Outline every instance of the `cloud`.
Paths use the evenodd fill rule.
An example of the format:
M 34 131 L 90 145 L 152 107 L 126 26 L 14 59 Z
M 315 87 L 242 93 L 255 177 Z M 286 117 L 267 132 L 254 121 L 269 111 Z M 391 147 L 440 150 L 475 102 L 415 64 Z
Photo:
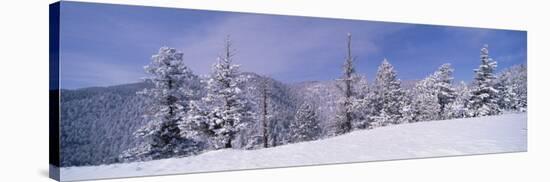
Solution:
M 352 21 L 345 21 L 329 19 L 316 19 L 299 17 L 277 16 L 245 14 L 246 15 L 231 16 L 220 23 L 208 26 L 207 31 L 194 32 L 185 36 L 187 41 L 182 47 L 188 65 L 196 72 L 200 74 L 205 74 L 209 72 L 212 65 L 223 49 L 223 42 L 226 36 L 230 34 L 236 53 L 235 62 L 241 65 L 242 71 L 249 71 L 285 79 L 285 74 L 296 74 L 296 72 L 304 72 L 301 77 L 312 73 L 323 74 L 326 66 L 339 66 L 344 59 L 346 34 L 350 32 L 354 35 L 353 46 L 355 53 L 365 53 L 376 52 L 379 48 L 373 43 L 373 39 L 400 29 L 405 26 L 384 26 L 371 23 Z
M 65 16 L 62 28 L 62 53 L 61 63 L 64 68 L 61 80 L 65 88 L 74 88 L 111 85 L 138 81 L 144 74 L 142 67 L 150 62 L 150 57 L 162 46 L 175 47 L 184 52 L 186 64 L 197 74 L 202 75 L 208 74 L 217 56 L 222 53 L 225 36 L 230 35 L 236 50 L 235 63 L 241 64 L 241 71 L 253 72 L 270 76 L 285 82 L 295 82 L 309 80 L 333 79 L 339 75 L 341 65 L 345 57 L 347 32 L 353 33 L 353 54 L 360 57 L 381 51 L 375 42 L 410 25 L 349 20 L 345 20 L 251 14 L 189 11 L 182 11 L 177 14 L 160 11 L 146 18 L 137 11 L 121 12 L 127 14 L 116 14 L 114 10 L 104 10 L 107 14 L 96 17 L 91 10 L 85 11 L 81 10 L 72 12 L 73 16 Z

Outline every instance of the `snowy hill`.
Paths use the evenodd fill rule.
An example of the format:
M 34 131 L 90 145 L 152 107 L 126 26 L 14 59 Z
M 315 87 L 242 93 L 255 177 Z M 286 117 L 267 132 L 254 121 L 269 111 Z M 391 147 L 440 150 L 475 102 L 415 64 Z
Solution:
M 196 156 L 141 162 L 95 166 L 61 168 L 61 180 L 80 180 L 87 179 L 170 174 L 243 169 L 277 167 L 350 162 L 432 157 L 456 155 L 464 155 L 509 152 L 521 152 L 527 150 L 527 113 L 519 114 L 508 114 L 497 116 L 449 120 L 415 123 L 391 126 L 369 130 L 358 130 L 345 135 L 309 142 L 290 144 L 272 148 L 252 150 L 238 150 L 230 149 L 207 152 Z
M 80 166 L 106 164 L 119 162 L 117 157 L 124 151 L 139 144 L 141 141 L 132 134 L 147 122 L 142 115 L 147 113 L 147 104 L 143 97 L 138 96 L 136 92 L 152 87 L 152 83 L 140 82 L 138 83 L 127 84 L 105 87 L 94 87 L 71 90 L 62 89 L 61 104 L 61 166 Z M 313 103 L 316 107 L 316 111 L 319 115 L 320 124 L 323 129 L 321 136 L 328 136 L 332 132 L 329 131 L 337 109 L 337 98 L 342 97 L 334 81 L 313 81 L 288 84 L 250 72 L 243 72 L 242 75 L 248 78 L 245 87 L 250 100 L 257 101 L 259 97 L 257 90 L 262 82 L 269 81 L 270 98 L 269 98 L 272 117 L 272 134 L 277 140 L 270 141 L 274 145 L 284 145 L 288 140 L 286 135 L 289 131 L 289 126 L 294 117 L 296 109 L 301 103 L 308 102 Z M 252 123 L 245 134 L 249 136 L 256 135 L 258 123 Z M 255 142 L 241 137 L 236 145 L 246 148 L 249 144 Z M 404 83 L 414 83 L 414 81 L 404 81 Z M 256 107 L 252 109 L 260 109 Z
M 137 91 L 151 87 L 151 84 L 143 83 L 137 83 L 106 87 L 95 87 L 72 90 L 62 90 L 60 102 L 61 110 L 60 122 L 61 136 L 61 166 L 99 165 L 100 164 L 116 162 L 115 158 L 123 151 L 140 143 L 139 139 L 133 137 L 132 133 L 134 132 L 146 123 L 142 115 L 146 112 L 144 100 L 136 95 Z
M 62 90 L 61 99 L 61 158 L 61 166 L 80 166 L 106 164 L 119 162 L 117 157 L 124 151 L 137 145 L 142 141 L 138 138 L 134 137 L 133 133 L 143 126 L 147 122 L 142 115 L 147 114 L 147 101 L 135 93 L 152 86 L 149 82 L 136 83 L 105 87 L 94 87 L 71 90 Z M 289 121 L 293 119 L 296 106 L 299 102 L 294 91 L 285 84 L 267 77 L 263 77 L 253 73 L 241 73 L 249 79 L 246 83 L 247 95 L 252 100 L 258 100 L 259 95 L 256 91 L 262 81 L 266 80 L 270 81 L 270 102 L 272 109 L 277 111 L 272 118 L 282 122 L 273 122 L 274 134 L 287 133 Z M 245 134 L 254 135 L 255 129 L 254 122 Z M 243 138 L 238 141 L 237 146 L 245 146 L 248 139 Z M 284 145 L 283 141 L 278 141 L 277 145 Z
M 62 90 L 61 101 L 61 128 L 62 132 L 61 143 L 61 166 L 80 166 L 106 164 L 119 162 L 117 157 L 124 151 L 139 144 L 141 141 L 132 134 L 147 122 L 142 116 L 148 112 L 146 100 L 135 93 L 149 87 L 152 87 L 151 83 L 142 82 L 136 83 L 104 87 L 94 87 L 71 90 Z M 272 135 L 278 140 L 271 141 L 272 145 L 284 145 L 288 140 L 289 125 L 293 119 L 297 108 L 301 103 L 310 102 L 316 106 L 316 111 L 319 115 L 323 130 L 321 136 L 329 135 L 328 129 L 336 111 L 336 99 L 341 96 L 334 81 L 317 81 L 288 84 L 250 72 L 240 73 L 248 79 L 245 86 L 248 99 L 254 102 L 258 101 L 260 93 L 257 91 L 263 81 L 269 82 L 270 98 L 270 113 L 272 113 L 272 121 L 270 128 L 273 128 Z M 248 136 L 257 135 L 259 123 L 252 123 L 244 134 Z M 243 148 L 255 142 L 251 139 L 238 137 L 236 145 Z M 258 106 L 251 109 L 259 109 Z

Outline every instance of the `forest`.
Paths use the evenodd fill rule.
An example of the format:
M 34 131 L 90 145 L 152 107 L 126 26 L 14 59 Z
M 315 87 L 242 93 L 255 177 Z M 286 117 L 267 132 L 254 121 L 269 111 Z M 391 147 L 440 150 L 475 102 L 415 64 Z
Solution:
M 143 82 L 116 86 L 87 88 L 61 91 L 61 163 L 62 167 L 95 165 L 126 162 L 143 161 L 196 155 L 209 151 L 229 148 L 247 150 L 275 147 L 292 143 L 324 139 L 358 130 L 364 130 L 407 123 L 498 115 L 511 112 L 527 112 L 527 69 L 525 65 L 517 65 L 496 72 L 497 62 L 489 56 L 489 46 L 481 45 L 479 65 L 472 71 L 472 82 L 456 82 L 453 77 L 454 69 L 450 63 L 444 64 L 421 80 L 401 80 L 389 60 L 385 59 L 380 63 L 375 78 L 369 81 L 366 76 L 358 73 L 354 64 L 355 58 L 352 52 L 352 37 L 349 33 L 345 42 L 347 46 L 346 57 L 342 62 L 341 75 L 333 80 L 284 83 L 264 75 L 241 71 L 235 61 L 235 49 L 229 37 L 225 41 L 225 45 L 208 76 L 197 76 L 184 62 L 184 53 L 173 48 L 163 47 L 151 58 L 151 62 L 143 68 L 148 75 Z

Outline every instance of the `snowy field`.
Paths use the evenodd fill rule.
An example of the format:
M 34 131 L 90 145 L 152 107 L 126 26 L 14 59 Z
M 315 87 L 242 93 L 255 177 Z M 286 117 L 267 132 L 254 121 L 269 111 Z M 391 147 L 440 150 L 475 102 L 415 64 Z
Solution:
M 507 114 L 498 116 L 426 122 L 398 125 L 368 130 L 355 131 L 345 135 L 316 141 L 285 145 L 273 148 L 253 150 L 234 150 L 230 149 L 207 152 L 197 156 L 142 162 L 83 167 L 70 167 L 61 169 L 61 177 L 63 181 L 139 176 L 230 170 L 292 166 L 369 161 L 448 156 L 508 152 L 519 152 L 527 150 L 527 113 Z

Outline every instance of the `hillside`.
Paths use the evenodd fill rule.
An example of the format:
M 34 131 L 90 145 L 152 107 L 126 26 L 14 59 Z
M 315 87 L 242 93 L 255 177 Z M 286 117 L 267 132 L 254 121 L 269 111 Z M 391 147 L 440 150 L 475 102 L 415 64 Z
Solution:
M 145 83 L 137 83 L 107 87 L 96 87 L 73 90 L 61 90 L 61 96 L 60 103 L 61 111 L 60 115 L 61 143 L 61 166 L 95 165 L 116 162 L 116 157 L 123 151 L 138 144 L 140 141 L 131 134 L 146 123 L 142 116 L 146 112 L 145 108 L 146 104 L 143 98 L 136 95 L 136 92 L 145 88 L 150 87 L 150 85 Z
M 136 83 L 105 87 L 94 87 L 71 90 L 61 90 L 61 115 L 60 119 L 61 137 L 61 167 L 107 164 L 119 162 L 117 157 L 124 151 L 139 144 L 141 140 L 132 134 L 147 122 L 143 117 L 148 111 L 147 99 L 135 93 L 151 86 L 148 82 Z M 296 105 L 304 100 L 298 98 L 295 89 L 291 90 L 287 85 L 267 77 L 263 77 L 253 73 L 241 73 L 248 78 L 245 87 L 246 95 L 250 101 L 257 101 L 260 97 L 257 89 L 262 81 L 267 80 L 270 84 L 270 111 L 273 120 L 278 122 L 272 122 L 273 134 L 278 140 L 270 141 L 275 145 L 281 145 L 286 143 L 285 135 L 288 131 L 289 121 L 293 119 Z M 236 144 L 239 148 L 254 148 L 258 142 L 245 136 L 257 135 L 257 123 L 251 123 L 242 136 L 238 136 Z M 258 109 L 257 106 L 251 109 Z
M 358 130 L 345 135 L 315 141 L 292 144 L 272 148 L 252 150 L 240 150 L 230 149 L 207 152 L 196 156 L 143 162 L 82 167 L 72 167 L 62 168 L 61 173 L 62 180 L 80 180 L 96 178 L 107 178 L 185 173 L 275 167 L 338 163 L 416 158 L 508 152 L 521 152 L 527 150 L 527 113 L 509 114 L 497 116 L 425 122 L 397 125 L 369 130 Z

